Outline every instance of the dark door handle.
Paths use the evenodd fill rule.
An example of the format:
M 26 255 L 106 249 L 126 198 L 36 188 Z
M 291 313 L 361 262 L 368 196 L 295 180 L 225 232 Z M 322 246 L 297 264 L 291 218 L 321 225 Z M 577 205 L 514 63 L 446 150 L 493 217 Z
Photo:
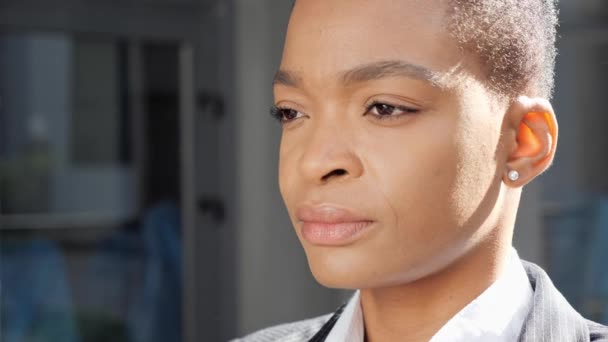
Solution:
M 198 199 L 198 203 L 199 212 L 204 215 L 210 215 L 212 219 L 219 223 L 223 222 L 225 218 L 225 207 L 223 202 L 221 199 L 214 197 L 209 197 L 203 196 Z

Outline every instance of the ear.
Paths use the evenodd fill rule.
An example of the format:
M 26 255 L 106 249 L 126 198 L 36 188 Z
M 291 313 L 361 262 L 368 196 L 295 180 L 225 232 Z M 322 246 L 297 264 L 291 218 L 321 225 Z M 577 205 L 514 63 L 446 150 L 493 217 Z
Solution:
M 502 181 L 513 187 L 519 187 L 524 186 L 547 169 L 552 163 L 555 153 L 558 135 L 558 126 L 552 106 L 547 100 L 540 98 L 532 98 L 521 96 L 512 103 L 507 112 L 506 133 L 502 136 L 507 139 L 504 146 L 510 146 Z M 509 174 L 512 170 L 520 174 L 517 180 L 510 179 Z

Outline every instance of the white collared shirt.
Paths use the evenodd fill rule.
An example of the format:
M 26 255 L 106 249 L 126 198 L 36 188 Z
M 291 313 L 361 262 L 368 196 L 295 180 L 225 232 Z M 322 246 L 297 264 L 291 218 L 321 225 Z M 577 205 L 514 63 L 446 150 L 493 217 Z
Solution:
M 511 342 L 517 340 L 532 304 L 533 291 L 526 273 L 516 251 L 512 248 L 506 268 L 496 281 L 480 295 L 449 320 L 432 338 L 429 342 L 453 342 L 457 341 L 478 342 Z M 349 302 L 327 338 L 326 342 L 364 342 L 364 325 L 360 301 L 360 294 L 358 290 Z

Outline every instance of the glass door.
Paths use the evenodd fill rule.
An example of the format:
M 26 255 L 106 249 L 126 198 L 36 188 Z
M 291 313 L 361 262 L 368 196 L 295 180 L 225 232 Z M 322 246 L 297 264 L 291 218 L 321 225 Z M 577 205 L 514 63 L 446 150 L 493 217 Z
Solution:
M 184 179 L 182 169 L 185 141 L 181 133 L 186 90 L 182 79 L 184 47 L 172 41 L 134 40 L 111 36 L 45 32 L 6 32 L 0 34 L 0 293 L 0 341 L 179 341 L 183 340 L 184 252 L 183 247 L 184 223 L 183 199 Z

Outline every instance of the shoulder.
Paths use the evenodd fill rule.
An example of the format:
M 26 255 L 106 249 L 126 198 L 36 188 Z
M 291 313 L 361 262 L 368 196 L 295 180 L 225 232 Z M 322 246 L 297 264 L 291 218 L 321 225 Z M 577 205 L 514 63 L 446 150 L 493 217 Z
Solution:
M 592 321 L 587 321 L 588 329 L 589 327 L 590 336 L 590 340 L 594 342 L 608 342 L 608 327 L 597 323 Z
M 332 314 L 301 321 L 274 326 L 253 333 L 244 337 L 232 340 L 231 342 L 295 342 L 306 341 L 313 337 L 323 326 L 327 321 L 331 318 Z
M 536 341 L 535 336 L 543 336 L 547 331 L 556 327 L 562 332 L 567 331 L 570 335 L 566 337 L 562 336 L 563 340 L 601 342 L 608 342 L 608 327 L 586 319 L 579 314 L 567 301 L 555 287 L 546 273 L 538 266 L 528 262 L 522 262 L 528 274 L 530 282 L 534 292 L 531 312 L 524 326 L 523 332 L 523 336 L 528 337 L 524 341 Z

